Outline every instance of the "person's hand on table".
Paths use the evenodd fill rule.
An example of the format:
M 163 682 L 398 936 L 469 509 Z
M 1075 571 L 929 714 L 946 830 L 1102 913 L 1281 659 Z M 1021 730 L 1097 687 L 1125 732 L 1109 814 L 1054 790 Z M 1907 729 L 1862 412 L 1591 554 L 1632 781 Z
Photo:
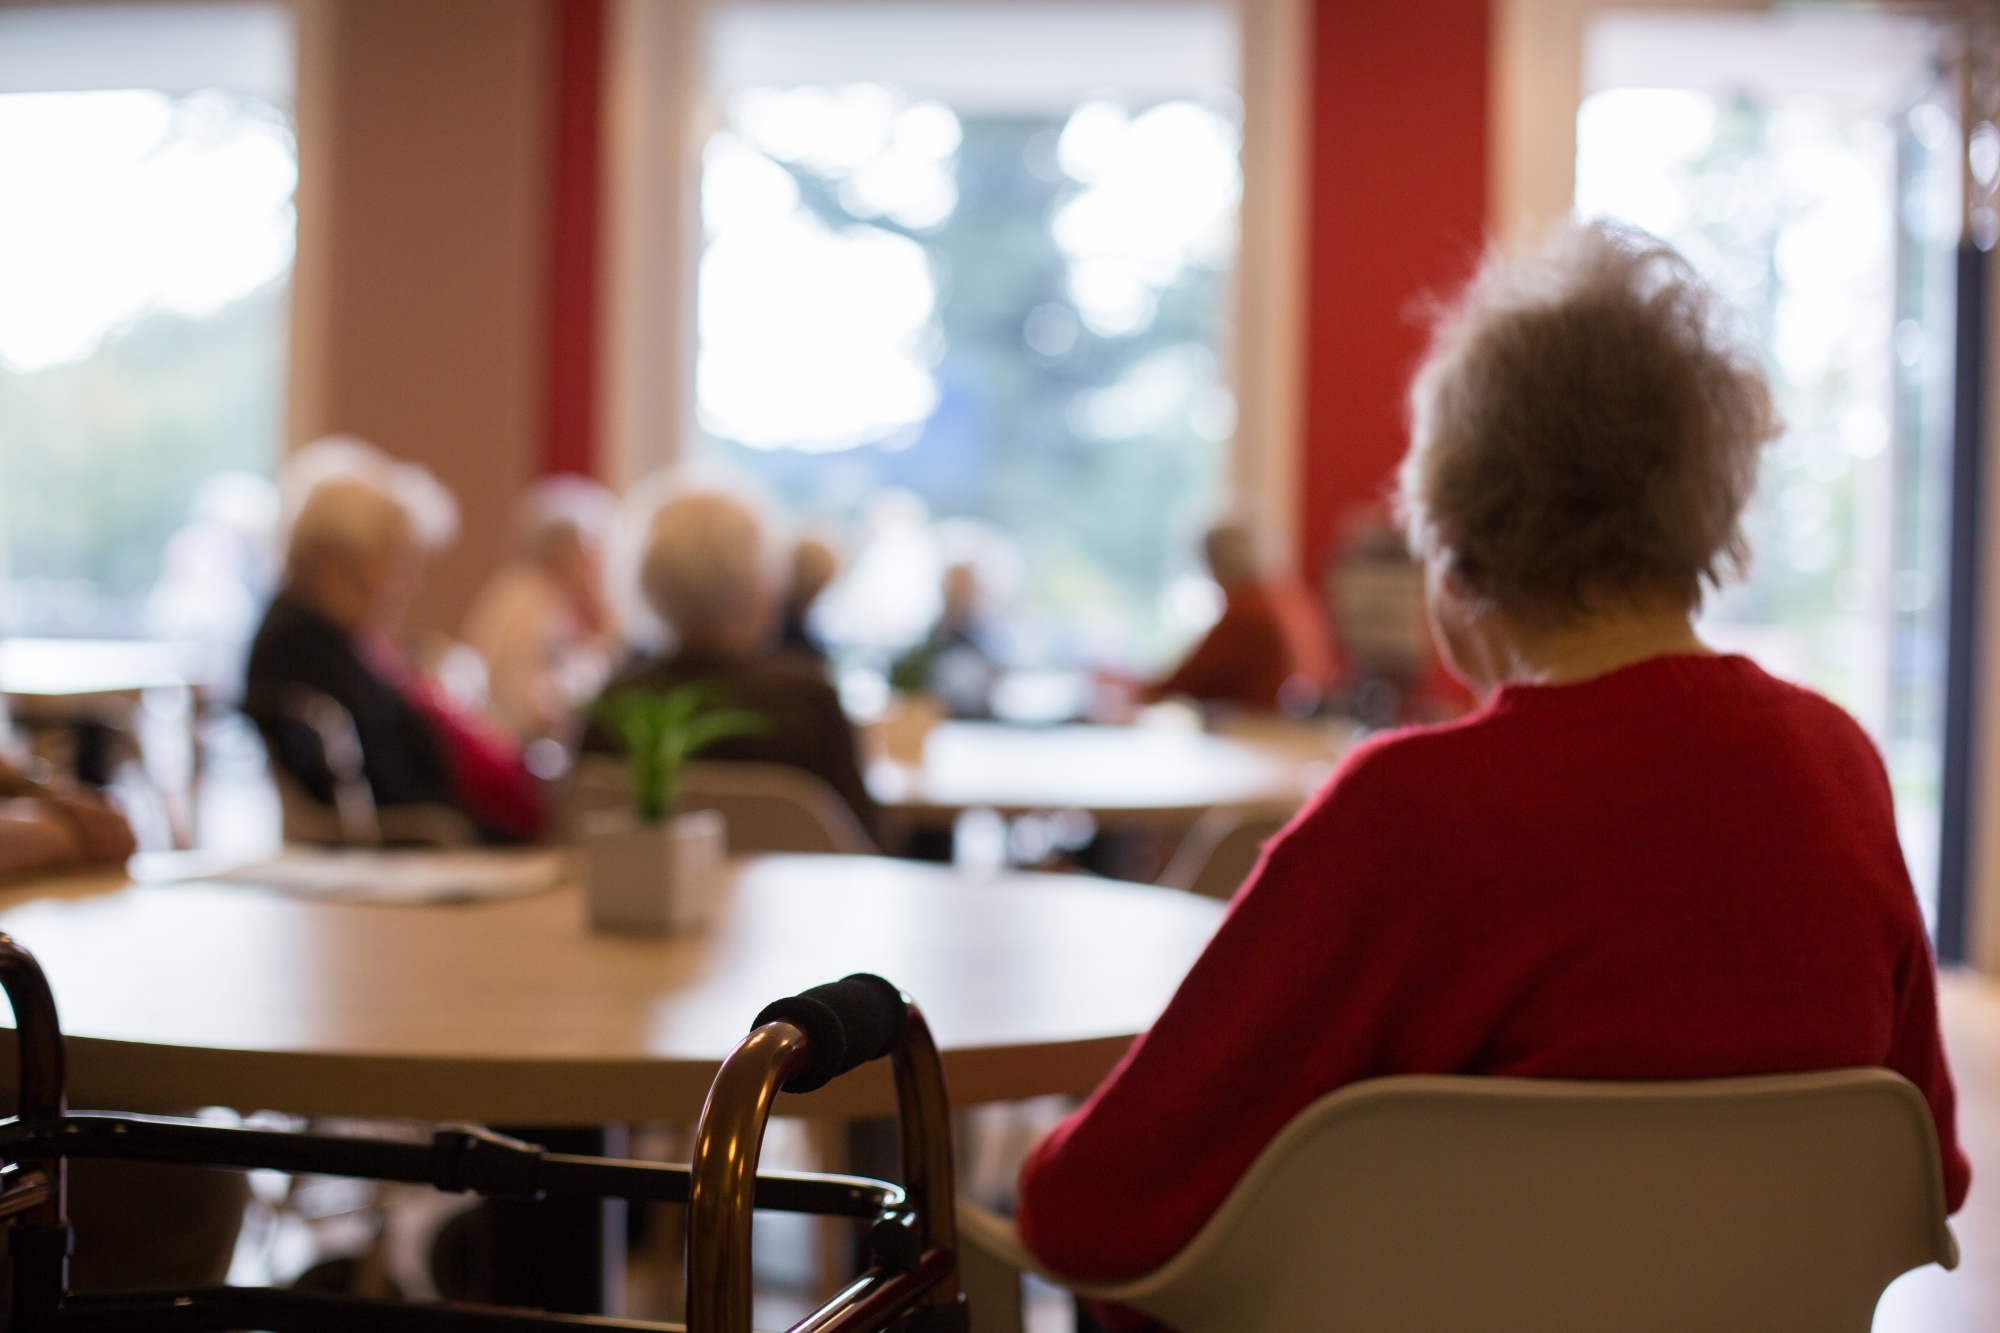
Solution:
M 48 803 L 58 807 L 57 814 L 72 825 L 79 854 L 77 859 L 91 864 L 121 864 L 136 851 L 136 841 L 130 825 L 122 815 L 93 793 L 75 795 L 65 794 Z
M 135 837 L 124 818 L 94 795 L 65 793 L 47 796 L 23 797 L 0 801 L 0 875 L 77 863 L 111 865 L 120 864 L 135 851 Z

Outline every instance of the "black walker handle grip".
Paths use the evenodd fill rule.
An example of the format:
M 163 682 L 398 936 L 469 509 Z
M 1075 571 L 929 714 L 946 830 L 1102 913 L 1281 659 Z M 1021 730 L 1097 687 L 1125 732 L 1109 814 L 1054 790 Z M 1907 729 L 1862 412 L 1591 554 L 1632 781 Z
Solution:
M 808 1037 L 808 1062 L 782 1085 L 786 1093 L 810 1092 L 854 1068 L 892 1053 L 904 1037 L 908 1003 L 895 985 L 874 974 L 856 973 L 833 983 L 813 987 L 799 994 L 772 1002 L 757 1015 L 752 1029 L 773 1022 L 791 1023 Z

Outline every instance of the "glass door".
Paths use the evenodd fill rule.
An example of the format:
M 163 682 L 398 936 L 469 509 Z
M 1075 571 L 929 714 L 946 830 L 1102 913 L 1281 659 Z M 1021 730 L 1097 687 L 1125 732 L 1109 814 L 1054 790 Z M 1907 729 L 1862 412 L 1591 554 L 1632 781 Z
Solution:
M 1630 221 L 1674 244 L 1715 287 L 1760 346 L 1785 430 L 1767 453 L 1746 522 L 1754 553 L 1749 579 L 1707 599 L 1698 625 L 1705 641 L 1821 691 L 1850 711 L 1877 741 L 1891 775 L 1906 858 L 1929 920 L 1936 920 L 1945 653 L 1943 645 L 1950 446 L 1952 244 L 1956 233 L 1955 127 L 1940 94 L 1935 34 L 1920 23 L 1859 13 L 1824 15 L 1609 15 L 1591 31 L 1590 91 L 1578 115 L 1577 214 Z

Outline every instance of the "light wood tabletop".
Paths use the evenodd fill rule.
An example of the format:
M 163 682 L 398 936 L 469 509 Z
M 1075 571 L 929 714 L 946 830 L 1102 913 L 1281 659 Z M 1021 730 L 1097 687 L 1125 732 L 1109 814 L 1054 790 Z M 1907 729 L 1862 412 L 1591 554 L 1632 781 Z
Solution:
M 1258 741 L 1179 728 L 1081 725 L 1026 727 L 996 723 L 948 722 L 936 726 L 925 739 L 921 766 L 877 765 L 870 772 L 870 786 L 879 801 L 919 823 L 948 822 L 966 808 L 990 808 L 1009 815 L 1033 811 L 1079 809 L 1103 820 L 1158 819 L 1182 824 L 1219 805 L 1290 812 L 1328 775 L 1337 745 L 1317 755 Z
M 955 1104 L 1089 1091 L 1163 1006 L 1219 922 L 1221 904 L 1170 890 L 1071 876 L 1012 874 L 976 878 L 941 865 L 875 858 L 773 856 L 738 863 L 722 924 L 698 938 L 644 938 L 590 934 L 576 888 L 500 903 L 412 907 L 313 902 L 254 887 L 205 883 L 137 885 L 118 875 L 43 881 L 0 892 L 0 927 L 34 952 L 50 976 L 69 1046 L 71 1105 L 81 1109 L 162 1110 L 212 1105 L 306 1113 L 559 1126 L 695 1117 L 715 1068 L 767 1001 L 861 970 L 891 978 L 922 1006 L 941 1045 Z M 894 1110 L 887 1068 L 879 1062 L 780 1107 L 783 1114 L 862 1116 Z M 13 1084 L 12 1032 L 4 1032 L 0 1086 Z

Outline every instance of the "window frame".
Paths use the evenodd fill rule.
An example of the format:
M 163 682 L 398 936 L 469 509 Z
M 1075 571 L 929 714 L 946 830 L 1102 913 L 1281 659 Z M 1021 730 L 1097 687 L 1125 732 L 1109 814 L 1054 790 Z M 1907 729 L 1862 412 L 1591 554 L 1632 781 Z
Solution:
M 601 472 L 615 488 L 681 460 L 683 442 L 699 436 L 694 414 L 695 276 L 701 241 L 698 207 L 700 150 L 721 116 L 706 94 L 703 61 L 709 23 L 730 0 L 614 0 L 608 26 L 605 95 L 605 233 L 599 399 Z M 1309 11 L 1306 0 L 1222 0 L 1239 18 L 1243 103 L 1241 238 L 1232 286 L 1230 342 L 1224 347 L 1222 379 L 1237 399 L 1237 426 L 1226 446 L 1231 491 L 1224 504 L 1261 534 L 1271 566 L 1290 570 L 1298 562 L 1301 457 Z

